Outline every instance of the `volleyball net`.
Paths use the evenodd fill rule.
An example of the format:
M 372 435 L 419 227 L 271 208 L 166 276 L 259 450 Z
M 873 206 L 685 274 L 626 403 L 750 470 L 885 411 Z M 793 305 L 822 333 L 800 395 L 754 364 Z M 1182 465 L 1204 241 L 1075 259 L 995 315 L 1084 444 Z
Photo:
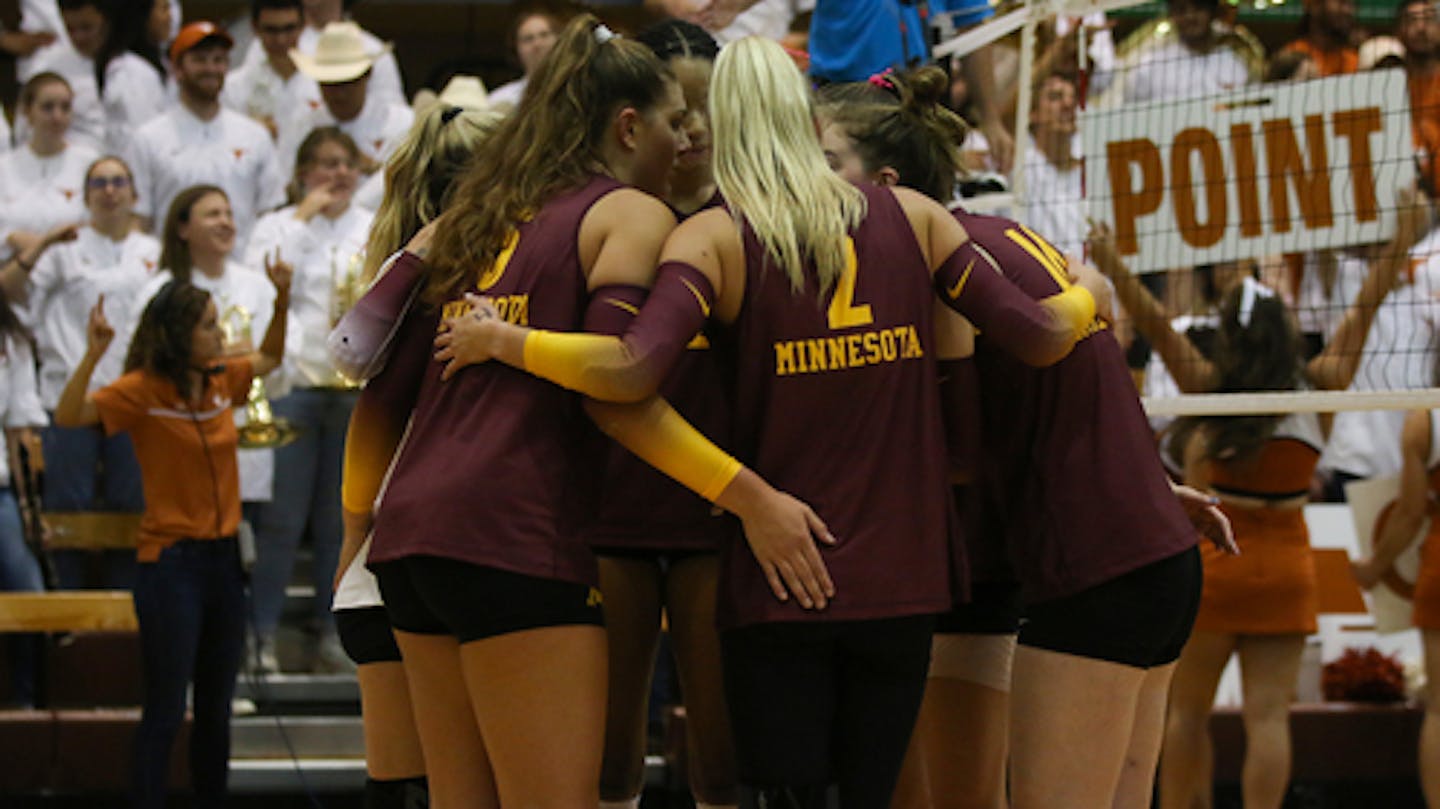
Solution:
M 1410 89 L 1395 46 L 1382 41 L 1362 53 L 1362 72 L 1316 79 L 1317 60 L 1276 56 L 1240 26 L 1219 26 L 1207 56 L 1188 49 L 1164 11 L 1112 42 L 1102 13 L 1137 4 L 1132 0 L 1074 0 L 1025 4 L 937 45 L 936 56 L 961 56 L 993 43 L 1017 51 L 1017 120 L 1012 215 L 1069 251 L 1085 251 L 1093 264 L 1107 257 L 1137 278 L 1198 353 L 1163 360 L 1142 331 L 1154 331 L 1154 317 L 1118 324 L 1151 415 L 1288 413 L 1440 407 L 1436 344 L 1440 331 L 1440 238 L 1428 209 L 1409 189 L 1432 186 L 1429 141 L 1440 138 L 1420 113 L 1413 121 Z M 1299 333 L 1308 386 L 1337 390 L 1267 391 L 1256 373 L 1225 392 L 1202 392 L 1196 370 L 1212 371 L 1217 340 L 1255 352 L 1254 364 L 1263 364 L 1262 347 L 1234 341 L 1236 317 L 1276 312 L 1272 300 L 1282 302 Z M 1056 31 L 1074 40 L 1081 71 L 1050 77 Z M 1093 225 L 1103 229 L 1105 245 L 1085 247 L 1085 235 Z M 1081 107 L 1067 123 L 1066 86 Z

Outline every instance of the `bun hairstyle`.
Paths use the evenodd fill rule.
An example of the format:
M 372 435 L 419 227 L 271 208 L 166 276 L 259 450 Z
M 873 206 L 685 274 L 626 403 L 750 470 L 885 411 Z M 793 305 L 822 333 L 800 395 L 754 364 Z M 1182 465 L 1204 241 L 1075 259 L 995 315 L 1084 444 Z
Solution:
M 962 170 L 959 149 L 970 129 L 961 117 L 943 105 L 949 94 L 950 78 L 939 67 L 929 66 L 902 73 L 884 73 L 866 82 L 826 87 L 820 94 L 822 117 L 839 126 L 852 142 L 867 172 L 874 172 L 889 166 L 898 173 L 901 185 L 918 190 L 944 204 L 954 198 L 957 179 Z
M 556 45 L 531 78 L 519 105 L 481 149 L 459 188 L 427 262 L 431 272 L 423 297 L 434 304 L 453 294 L 470 274 L 493 264 L 513 227 L 562 191 L 583 185 L 595 173 L 605 169 L 601 151 L 611 123 L 623 107 L 646 112 L 662 99 L 673 75 L 646 45 L 615 35 L 593 15 L 584 14 L 572 19 L 560 33 Z

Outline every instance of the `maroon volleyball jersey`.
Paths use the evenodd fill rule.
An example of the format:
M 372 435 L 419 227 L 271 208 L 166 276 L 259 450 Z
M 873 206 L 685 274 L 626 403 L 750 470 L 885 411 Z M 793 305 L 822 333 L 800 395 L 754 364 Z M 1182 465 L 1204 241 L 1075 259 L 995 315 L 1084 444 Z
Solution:
M 735 445 L 738 457 L 774 486 L 808 503 L 828 526 L 839 544 L 819 547 L 837 591 L 823 612 L 776 600 L 748 546 L 738 539 L 727 544 L 717 613 L 723 626 L 764 622 L 875 619 L 948 610 L 952 589 L 949 534 L 953 517 L 932 330 L 935 295 L 931 274 L 904 212 L 889 190 L 864 185 L 870 211 L 850 237 L 854 255 L 843 275 L 822 297 L 813 265 L 807 265 L 805 287 L 797 292 L 746 225 L 743 231 L 746 260 L 746 286 L 740 315 L 726 335 L 733 343 L 735 379 Z
M 715 552 L 739 529 L 734 519 L 607 437 L 602 436 L 603 473 L 595 520 L 585 534 L 590 547 L 600 553 L 639 551 L 670 552 Z M 714 334 L 709 328 L 695 337 L 672 370 L 666 376 L 658 391 L 689 423 L 722 448 L 730 449 L 731 395 L 718 359 Z M 587 317 L 587 330 L 623 334 L 620 321 L 608 324 L 612 327 L 595 329 Z M 695 214 L 720 205 L 718 192 Z M 672 208 L 678 219 L 688 218 Z
M 377 513 L 370 562 L 377 563 L 412 555 L 439 556 L 545 578 L 594 584 L 597 577 L 593 558 L 581 539 L 581 529 L 592 516 L 594 471 L 579 448 L 591 442 L 593 433 L 579 396 L 523 371 L 495 362 L 467 366 L 445 383 L 440 380 L 442 364 L 433 360 L 427 345 L 410 430 Z M 611 178 L 595 177 L 582 187 L 556 197 L 526 223 L 492 266 L 482 269 L 424 324 L 432 341 L 439 317 L 468 311 L 463 292 L 472 290 L 493 300 L 499 316 L 516 323 L 556 331 L 575 331 L 581 324 L 588 296 L 577 247 L 580 223 L 593 204 L 622 185 Z M 408 321 L 401 330 L 418 328 Z
M 1121 348 L 1110 331 L 1098 320 L 1067 357 L 1049 368 L 1031 368 L 978 337 L 976 355 L 981 381 L 985 444 L 981 473 L 988 525 L 1003 531 L 1009 556 L 1027 604 L 1072 594 L 1193 546 L 1198 536 L 1171 491 Z M 977 246 L 994 258 L 1005 277 L 1037 301 L 1060 292 L 1065 274 L 1063 257 L 1042 237 L 1012 220 L 955 210 L 955 215 Z

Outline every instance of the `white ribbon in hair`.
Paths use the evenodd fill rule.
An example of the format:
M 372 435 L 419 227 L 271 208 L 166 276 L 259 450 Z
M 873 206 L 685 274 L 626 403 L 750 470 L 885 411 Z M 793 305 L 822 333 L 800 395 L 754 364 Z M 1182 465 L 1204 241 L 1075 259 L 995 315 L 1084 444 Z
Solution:
M 1246 329 L 1250 324 L 1255 304 L 1258 299 L 1267 299 L 1275 297 L 1275 292 L 1247 275 L 1242 282 L 1242 294 L 1238 316 L 1239 324 Z
M 618 36 L 612 29 L 602 23 L 597 25 L 593 30 L 593 34 L 597 43 L 602 45 L 608 42 Z

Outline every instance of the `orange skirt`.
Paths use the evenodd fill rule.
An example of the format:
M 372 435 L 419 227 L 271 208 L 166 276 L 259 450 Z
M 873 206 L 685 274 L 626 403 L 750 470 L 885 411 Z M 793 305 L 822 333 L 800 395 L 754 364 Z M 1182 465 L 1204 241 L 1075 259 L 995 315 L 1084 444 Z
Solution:
M 1318 589 L 1316 570 L 1302 511 L 1238 508 L 1222 504 L 1221 509 L 1230 518 L 1241 555 L 1230 556 L 1202 541 L 1204 582 L 1195 631 L 1231 634 L 1307 634 L 1317 631 Z
M 1428 630 L 1440 630 L 1440 529 L 1432 528 L 1432 532 L 1426 537 L 1421 552 L 1421 565 L 1416 579 L 1413 603 L 1413 622 L 1416 627 Z M 1435 524 L 1440 527 L 1440 516 Z

